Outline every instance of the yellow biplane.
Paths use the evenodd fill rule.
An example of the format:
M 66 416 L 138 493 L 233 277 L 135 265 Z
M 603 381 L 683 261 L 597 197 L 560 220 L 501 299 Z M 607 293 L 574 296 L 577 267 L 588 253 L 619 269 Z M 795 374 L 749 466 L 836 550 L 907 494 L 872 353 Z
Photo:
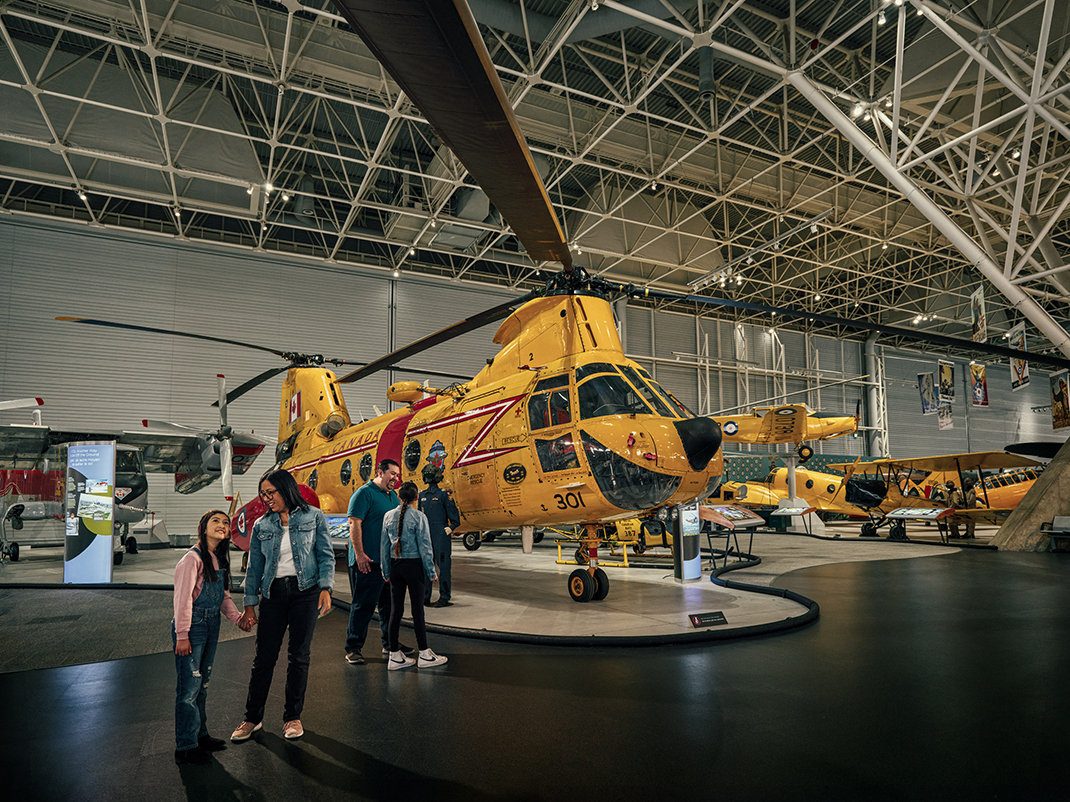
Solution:
M 844 476 L 797 469 L 796 495 L 821 512 L 869 518 L 862 528 L 862 536 L 876 536 L 878 529 L 886 523 L 890 524 L 890 536 L 894 539 L 905 539 L 905 520 L 935 520 L 953 526 L 970 522 L 1000 523 L 1010 513 L 1043 468 L 1038 462 L 1027 457 L 992 451 L 903 459 L 884 459 L 829 464 L 828 468 L 845 472 Z M 723 484 L 717 495 L 726 501 L 759 508 L 772 508 L 788 496 L 786 467 L 771 472 L 763 481 Z M 960 488 L 964 479 L 971 471 L 978 474 L 979 506 L 971 510 L 950 507 L 943 490 L 952 478 Z M 1021 469 L 1010 473 L 983 478 L 981 471 Z

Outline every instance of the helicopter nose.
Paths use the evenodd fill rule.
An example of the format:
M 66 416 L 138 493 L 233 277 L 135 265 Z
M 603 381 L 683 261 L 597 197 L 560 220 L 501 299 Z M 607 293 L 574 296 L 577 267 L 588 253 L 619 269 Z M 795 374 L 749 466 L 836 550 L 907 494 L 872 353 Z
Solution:
M 721 443 L 722 435 L 720 426 L 717 422 L 704 416 L 674 422 L 681 439 L 690 467 L 694 470 L 699 471 L 704 470 L 717 451 Z

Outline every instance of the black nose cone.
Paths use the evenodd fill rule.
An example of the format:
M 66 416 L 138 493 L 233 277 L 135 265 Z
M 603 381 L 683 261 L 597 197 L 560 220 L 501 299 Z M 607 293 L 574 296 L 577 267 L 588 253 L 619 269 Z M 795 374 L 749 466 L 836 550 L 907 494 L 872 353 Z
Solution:
M 692 469 L 698 471 L 704 470 L 717 451 L 721 443 L 722 436 L 719 424 L 709 418 L 700 417 L 677 421 L 675 425 L 680 435 L 689 464 Z

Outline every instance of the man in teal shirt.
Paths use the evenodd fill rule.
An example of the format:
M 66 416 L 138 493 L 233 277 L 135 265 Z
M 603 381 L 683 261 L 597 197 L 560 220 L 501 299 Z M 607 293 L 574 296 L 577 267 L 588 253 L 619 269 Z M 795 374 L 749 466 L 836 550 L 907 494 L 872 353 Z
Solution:
M 384 581 L 379 558 L 383 519 L 387 512 L 399 506 L 400 501 L 393 488 L 400 477 L 400 465 L 396 462 L 386 458 L 377 467 L 376 476 L 352 495 L 348 509 L 350 536 L 348 555 L 348 569 L 351 591 L 351 602 L 345 649 L 347 663 L 362 666 L 365 662 L 361 654 L 373 610 L 378 609 L 382 643 L 384 655 L 389 652 L 388 629 L 390 606 L 390 595 Z M 402 651 L 411 652 L 411 647 L 402 647 Z

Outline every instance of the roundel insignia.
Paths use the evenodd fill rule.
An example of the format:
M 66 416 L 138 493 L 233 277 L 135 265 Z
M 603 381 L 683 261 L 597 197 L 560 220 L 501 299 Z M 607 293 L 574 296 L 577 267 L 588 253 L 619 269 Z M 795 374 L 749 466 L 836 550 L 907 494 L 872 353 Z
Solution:
M 725 434 L 730 435 L 734 435 L 738 432 L 739 428 L 737 423 L 733 421 L 729 421 L 724 424 L 722 428 Z
M 238 531 L 243 535 L 245 534 L 246 530 L 246 514 L 243 508 L 239 513 L 236 523 Z
M 526 477 L 526 470 L 522 464 L 515 463 L 506 467 L 503 472 L 503 479 L 510 484 L 518 484 L 524 481 Z
M 795 408 L 788 407 L 776 410 L 776 415 L 783 415 L 788 416 L 795 415 L 797 411 Z

